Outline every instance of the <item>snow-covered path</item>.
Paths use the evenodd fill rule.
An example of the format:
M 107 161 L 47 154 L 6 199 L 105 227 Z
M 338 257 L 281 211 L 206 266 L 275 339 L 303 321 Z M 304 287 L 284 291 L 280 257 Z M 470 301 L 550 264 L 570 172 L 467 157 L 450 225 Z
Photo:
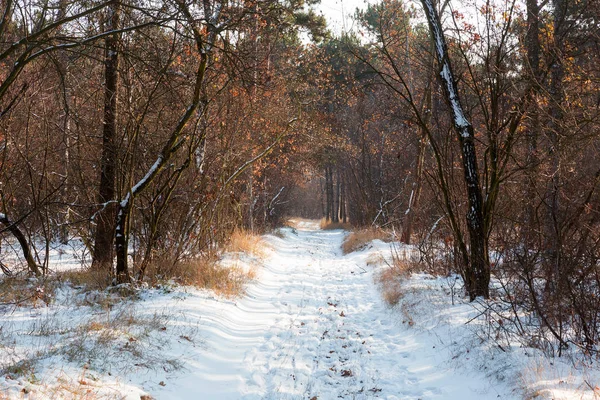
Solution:
M 365 276 L 366 271 L 353 260 L 341 256 L 340 247 L 344 234 L 340 231 L 297 231 L 298 239 L 290 241 L 289 248 L 279 250 L 268 265 L 279 288 L 269 300 L 277 311 L 274 323 L 265 336 L 264 342 L 251 350 L 245 360 L 253 373 L 247 389 L 246 399 L 263 398 L 273 399 L 312 398 L 364 398 L 379 397 L 384 387 L 413 384 L 419 379 L 398 363 L 382 362 L 393 352 L 397 358 L 409 356 L 398 348 L 406 344 L 394 331 L 390 318 L 381 318 L 386 313 L 371 279 Z M 260 286 L 254 290 L 262 291 Z
M 286 238 L 267 237 L 272 251 L 256 283 L 249 286 L 247 296 L 235 303 L 208 302 L 204 299 L 189 298 L 185 301 L 188 319 L 196 309 L 203 344 L 196 354 L 188 354 L 187 373 L 172 376 L 166 387 L 155 387 L 151 392 L 159 398 L 178 399 L 192 398 L 211 399 L 407 399 L 463 399 L 508 398 L 500 395 L 480 376 L 473 377 L 473 383 L 449 366 L 439 365 L 447 359 L 447 354 L 438 355 L 434 340 L 402 323 L 400 314 L 386 307 L 373 281 L 373 268 L 366 265 L 367 256 L 373 258 L 373 251 L 360 252 L 347 256 L 342 255 L 340 247 L 346 232 L 340 231 L 321 231 L 315 226 L 308 224 L 294 231 L 286 229 Z

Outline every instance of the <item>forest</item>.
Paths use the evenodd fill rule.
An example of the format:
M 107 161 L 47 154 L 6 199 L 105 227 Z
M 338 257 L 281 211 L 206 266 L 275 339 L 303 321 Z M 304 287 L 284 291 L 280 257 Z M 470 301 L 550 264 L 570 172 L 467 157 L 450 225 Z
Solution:
M 0 150 L 1 244 L 0 267 L 5 278 L 51 276 L 50 253 L 57 246 L 79 242 L 89 256 L 89 268 L 105 287 L 146 282 L 221 249 L 236 231 L 265 233 L 284 225 L 289 217 L 323 219 L 325 228 L 380 229 L 418 250 L 414 268 L 439 276 L 458 275 L 466 301 L 486 301 L 489 324 L 498 330 L 522 337 L 555 356 L 572 347 L 597 356 L 600 337 L 600 3 L 595 0 L 542 0 L 421 1 L 379 0 L 355 11 L 352 29 L 333 34 L 316 0 L 0 0 Z

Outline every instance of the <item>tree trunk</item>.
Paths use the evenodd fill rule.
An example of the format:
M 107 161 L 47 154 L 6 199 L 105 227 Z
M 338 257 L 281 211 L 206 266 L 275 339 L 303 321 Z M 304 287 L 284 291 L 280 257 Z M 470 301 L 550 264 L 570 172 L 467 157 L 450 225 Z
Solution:
M 419 151 L 415 167 L 415 175 L 410 195 L 408 207 L 405 214 L 403 229 L 401 236 L 401 243 L 410 244 L 413 228 L 414 217 L 419 204 L 422 187 L 423 173 L 423 169 L 425 157 L 425 152 L 428 142 L 426 126 L 428 125 L 432 114 L 432 89 L 434 81 L 434 76 L 433 72 L 435 69 L 433 57 L 429 57 L 427 62 L 431 69 L 427 73 L 427 80 L 424 105 L 423 120 L 423 126 L 420 126 L 419 131 L 420 136 L 419 141 Z M 435 50 L 432 48 L 432 52 Z
M 547 278 L 551 286 L 562 281 L 560 277 L 561 251 L 562 246 L 560 233 L 561 227 L 560 204 L 561 170 L 560 165 L 560 140 L 563 118 L 562 108 L 564 99 L 563 87 L 564 71 L 563 59 L 564 55 L 564 25 L 566 21 L 567 7 L 565 0 L 553 0 L 554 9 L 553 44 L 553 61 L 550 67 L 550 84 L 549 88 L 550 100 L 550 119 L 548 125 L 548 136 L 550 140 L 550 169 L 549 173 L 551 177 L 546 193 L 547 216 L 545 222 L 547 254 L 551 275 Z
M 115 181 L 117 157 L 116 140 L 117 126 L 118 74 L 119 63 L 118 48 L 119 34 L 109 35 L 105 40 L 104 59 L 104 73 L 105 77 L 104 102 L 103 137 L 102 154 L 100 164 L 101 169 L 98 196 L 98 202 L 103 208 L 98 214 L 92 265 L 97 269 L 112 270 L 112 264 L 114 256 L 113 247 L 113 241 L 115 226 L 115 211 L 116 207 L 112 204 L 106 204 L 115 200 Z M 106 31 L 118 29 L 120 14 L 120 5 L 118 1 L 108 6 L 108 15 L 105 27 Z
M 526 202 L 524 232 L 524 239 L 528 249 L 533 248 L 535 232 L 534 224 L 536 219 L 536 206 L 534 202 L 536 190 L 535 185 L 537 178 L 539 161 L 537 155 L 538 137 L 540 133 L 540 110 L 538 106 L 538 102 L 535 98 L 539 96 L 541 80 L 540 65 L 540 39 L 539 6 L 537 0 L 527 0 L 527 25 L 526 42 L 527 58 L 529 66 L 529 70 L 528 75 L 532 85 L 534 101 L 532 101 L 530 113 L 530 121 L 527 132 L 527 143 L 528 149 L 526 162 L 529 167 L 529 179 L 525 182 L 526 188 L 525 192 L 527 197 Z
M 15 223 L 14 223 L 4 214 L 0 212 L 0 221 L 15 237 L 19 243 L 21 247 L 24 259 L 26 260 L 29 270 L 34 274 L 39 277 L 41 274 L 40 268 L 34 259 L 27 240 L 25 236 Z
M 326 218 L 326 204 L 325 200 L 326 198 L 325 187 L 326 187 L 322 179 L 321 180 L 320 178 L 319 183 L 321 194 L 321 204 L 322 218 Z
M 341 199 L 341 215 L 342 221 L 345 225 L 347 223 L 346 202 L 346 184 L 345 173 L 345 169 L 344 169 L 341 176 L 341 194 L 342 192 Z
M 254 175 L 251 167 L 248 171 L 249 176 L 248 181 L 247 187 L 248 201 L 248 225 L 250 232 L 254 232 L 254 215 L 253 213 L 256 202 L 253 189 L 254 183 Z
M 329 184 L 328 188 L 330 201 L 329 207 L 330 206 L 329 214 L 330 216 L 330 221 L 334 221 L 335 204 L 334 191 L 333 172 L 333 168 L 331 165 L 328 170 L 329 174 Z
M 206 16 L 210 16 L 207 21 L 208 27 L 208 37 L 204 38 L 201 29 L 185 3 L 179 3 L 180 8 L 192 30 L 200 58 L 196 73 L 192 97 L 189 106 L 178 122 L 154 163 L 149 169 L 143 178 L 127 191 L 125 198 L 118 204 L 115 234 L 115 244 L 117 260 L 116 267 L 116 275 L 118 283 L 130 282 L 127 257 L 130 215 L 135 198 L 146 189 L 156 177 L 168 164 L 172 157 L 184 142 L 181 138 L 184 129 L 202 104 L 202 113 L 206 112 L 206 101 L 203 102 L 202 93 L 204 85 L 204 80 L 213 44 L 217 34 L 215 30 L 220 16 L 220 8 L 211 11 L 208 0 L 204 0 L 204 11 Z M 194 154 L 195 150 L 189 153 L 190 157 Z M 189 165 L 188 161 L 185 166 Z
M 340 198 L 341 190 L 340 183 L 340 176 L 339 167 L 336 167 L 336 190 L 334 208 L 334 221 L 335 223 L 339 223 L 340 211 L 340 203 L 341 205 Z
M 327 165 L 325 168 L 325 190 L 326 200 L 325 219 L 326 221 L 330 221 L 331 217 L 331 200 L 329 188 L 330 187 L 329 174 L 329 168 Z
M 471 123 L 466 119 L 452 71 L 450 60 L 447 51 L 447 47 L 439 17 L 433 5 L 432 0 L 421 0 L 429 23 L 430 32 L 436 49 L 436 54 L 440 68 L 440 77 L 446 99 L 451 109 L 455 129 L 458 135 L 462 158 L 465 182 L 467 190 L 468 209 L 466 217 L 467 226 L 469 231 L 470 247 L 469 261 L 464 274 L 466 288 L 472 302 L 477 296 L 489 297 L 489 287 L 490 277 L 489 258 L 487 246 L 487 238 L 484 227 L 483 208 L 483 198 L 479 180 L 478 167 L 474 139 L 474 132 Z
M 426 133 L 421 132 L 421 137 L 419 140 L 419 153 L 416 161 L 414 183 L 413 181 L 408 207 L 405 214 L 403 228 L 400 241 L 406 244 L 410 244 L 413 227 L 414 216 L 419 205 L 419 201 L 421 192 L 422 184 L 423 168 L 425 156 L 425 151 L 427 144 Z

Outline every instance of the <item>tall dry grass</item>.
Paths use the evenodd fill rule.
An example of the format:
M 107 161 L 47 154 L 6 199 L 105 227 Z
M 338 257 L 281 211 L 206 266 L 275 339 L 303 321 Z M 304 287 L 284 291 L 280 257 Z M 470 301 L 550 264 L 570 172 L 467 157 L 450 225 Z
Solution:
M 362 249 L 368 245 L 372 241 L 378 239 L 387 242 L 394 240 L 392 234 L 381 229 L 377 228 L 369 228 L 351 232 L 345 239 L 342 245 L 342 250 L 345 255 Z
M 207 252 L 197 256 L 175 261 L 166 259 L 153 261 L 148 267 L 146 275 L 152 285 L 161 282 L 171 280 L 183 285 L 188 285 L 211 290 L 224 297 L 237 297 L 244 294 L 246 284 L 255 278 L 256 274 L 254 267 L 248 268 L 243 268 L 236 265 L 223 265 L 221 258 L 222 252 L 240 254 L 247 254 L 255 258 L 264 258 L 267 246 L 260 236 L 243 230 L 235 230 L 231 235 L 228 241 L 221 251 L 217 250 Z
M 261 237 L 251 232 L 239 229 L 236 229 L 231 235 L 225 248 L 227 252 L 244 253 L 261 258 L 265 256 L 266 245 Z
M 172 280 L 179 284 L 197 287 L 214 291 L 216 294 L 230 298 L 242 296 L 245 292 L 245 285 L 256 277 L 256 271 L 252 268 L 246 270 L 237 266 L 227 266 L 221 265 L 220 259 L 218 253 L 208 253 L 196 257 L 175 262 L 166 262 L 162 266 L 160 262 L 155 262 L 150 266 L 148 275 L 151 279 L 151 284 L 154 285 L 161 282 Z
M 48 305 L 52 300 L 54 296 L 54 292 L 61 282 L 52 277 L 46 277 L 42 279 L 33 278 L 29 278 L 21 276 L 12 276 L 10 277 L 2 277 L 0 280 L 0 305 L 23 306 L 27 307 L 31 306 L 35 307 Z
M 403 280 L 407 279 L 410 274 L 411 268 L 410 264 L 405 262 L 396 261 L 394 264 L 382 270 L 376 275 L 375 280 L 378 285 L 384 300 L 389 306 L 396 306 L 405 295 L 405 292 L 403 288 Z

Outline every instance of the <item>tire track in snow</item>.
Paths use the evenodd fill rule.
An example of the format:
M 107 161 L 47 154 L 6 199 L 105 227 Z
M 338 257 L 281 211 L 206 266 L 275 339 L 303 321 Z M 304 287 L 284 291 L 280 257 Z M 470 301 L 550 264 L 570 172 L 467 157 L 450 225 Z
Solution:
M 252 372 L 244 399 L 352 399 L 393 398 L 412 399 L 435 396 L 434 391 L 415 391 L 415 386 L 419 386 L 419 378 L 400 363 L 392 361 L 409 355 L 399 350 L 406 343 L 399 337 L 373 284 L 371 274 L 365 274 L 353 263 L 341 255 L 340 246 L 344 236 L 343 231 L 298 231 L 297 235 L 289 235 L 287 243 L 290 249 L 275 248 L 275 255 L 266 267 L 279 272 L 277 278 L 280 284 L 277 295 L 271 299 L 278 315 L 273 325 L 264 337 L 264 342 L 250 351 L 245 361 Z M 405 386 L 409 389 L 400 394 L 399 385 Z M 382 357 L 389 362 L 380 363 Z

